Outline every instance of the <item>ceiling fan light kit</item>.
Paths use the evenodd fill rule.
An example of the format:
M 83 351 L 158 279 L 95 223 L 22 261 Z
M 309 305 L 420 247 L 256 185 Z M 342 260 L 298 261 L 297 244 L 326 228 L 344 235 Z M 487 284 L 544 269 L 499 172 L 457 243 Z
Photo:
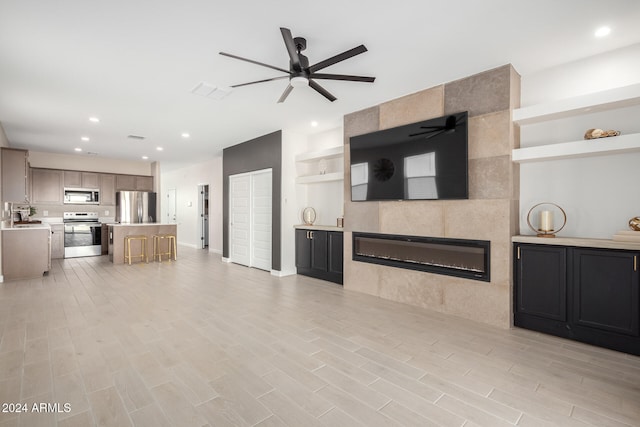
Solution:
M 367 51 L 365 46 L 361 45 L 319 62 L 310 66 L 307 57 L 301 53 L 306 47 L 306 39 L 299 37 L 293 38 L 290 30 L 286 28 L 280 28 L 281 33 L 290 59 L 289 70 L 231 54 L 223 52 L 218 52 L 222 55 L 269 68 L 286 73 L 288 75 L 233 85 L 232 88 L 288 78 L 290 82 L 277 102 L 284 102 L 294 87 L 309 86 L 333 103 L 337 99 L 313 79 L 337 80 L 373 83 L 376 77 L 371 77 L 337 74 L 316 73 L 318 71 Z

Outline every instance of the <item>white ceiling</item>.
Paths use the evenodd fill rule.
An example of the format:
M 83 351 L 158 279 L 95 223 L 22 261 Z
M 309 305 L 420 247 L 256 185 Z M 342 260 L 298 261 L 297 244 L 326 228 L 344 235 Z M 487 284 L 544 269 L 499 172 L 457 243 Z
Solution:
M 523 76 L 551 66 L 640 42 L 640 2 L 636 0 L 461 0 L 451 1 L 405 0 L 386 2 L 331 0 L 316 1 L 200 0 L 167 1 L 135 0 L 90 1 L 86 0 L 0 0 L 0 121 L 12 146 L 39 151 L 74 154 L 74 147 L 106 157 L 139 160 L 144 154 L 168 167 L 207 160 L 226 147 L 281 129 L 307 134 L 341 126 L 343 115 L 416 91 L 509 63 Z M 312 64 L 363 43 L 370 51 L 328 68 L 322 72 L 376 76 L 375 83 L 319 81 L 339 99 L 332 104 L 309 88 L 296 88 L 283 105 L 275 103 L 286 86 L 286 79 L 238 88 L 222 100 L 214 100 L 189 93 L 201 81 L 224 86 L 283 75 L 277 71 L 218 55 L 220 50 L 288 69 L 288 56 L 279 30 L 282 26 L 307 39 L 306 54 Z M 594 39 L 594 30 L 604 24 L 613 28 L 610 37 Z M 126 139 L 130 133 L 147 137 L 143 142 Z M 99 116 L 100 124 L 89 123 L 89 116 Z M 313 119 L 320 123 L 315 129 L 308 125 Z M 82 136 L 91 137 L 89 142 L 80 141 Z M 183 131 L 192 136 L 183 140 Z

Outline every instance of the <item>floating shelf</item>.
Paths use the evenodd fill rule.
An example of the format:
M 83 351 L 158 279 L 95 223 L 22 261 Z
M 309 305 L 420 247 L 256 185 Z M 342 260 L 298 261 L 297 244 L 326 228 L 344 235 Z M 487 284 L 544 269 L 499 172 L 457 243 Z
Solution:
M 546 121 L 575 116 L 596 112 L 627 107 L 640 104 L 640 84 L 632 85 L 574 97 L 564 99 L 517 109 L 513 111 L 513 121 L 521 125 L 538 123 Z
M 344 172 L 336 172 L 334 173 L 329 173 L 325 174 L 313 175 L 301 176 L 296 178 L 296 183 L 301 184 L 306 184 L 326 182 L 337 181 L 342 181 L 344 178 Z
M 322 159 L 330 159 L 342 157 L 344 153 L 344 146 L 339 146 L 321 150 L 307 152 L 299 154 L 295 157 L 296 162 L 311 162 L 318 161 Z
M 576 141 L 515 149 L 512 152 L 512 161 L 520 163 L 561 159 L 606 155 L 640 151 L 640 133 L 623 135 L 615 137 L 601 138 L 597 139 Z

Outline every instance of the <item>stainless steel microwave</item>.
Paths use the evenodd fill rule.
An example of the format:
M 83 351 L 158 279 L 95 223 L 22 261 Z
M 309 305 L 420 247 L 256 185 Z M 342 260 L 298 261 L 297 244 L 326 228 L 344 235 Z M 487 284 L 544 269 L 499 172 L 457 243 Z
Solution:
M 99 190 L 95 189 L 66 188 L 64 190 L 64 195 L 63 204 L 99 204 Z

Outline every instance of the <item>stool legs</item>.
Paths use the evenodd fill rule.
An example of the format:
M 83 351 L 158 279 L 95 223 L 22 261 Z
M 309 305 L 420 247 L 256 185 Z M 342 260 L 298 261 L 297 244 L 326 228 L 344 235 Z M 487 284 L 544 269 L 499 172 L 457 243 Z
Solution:
M 132 261 L 132 258 L 136 258 L 139 257 L 147 263 L 148 263 L 147 237 L 143 235 L 130 235 L 125 237 L 125 248 L 124 261 L 131 265 Z M 131 248 L 131 240 L 140 240 L 140 251 L 139 255 L 132 255 Z
M 153 258 L 154 262 L 157 259 L 160 263 L 162 260 L 162 256 L 166 255 L 169 262 L 173 256 L 173 260 L 177 260 L 177 248 L 176 239 L 175 235 L 169 234 L 159 234 L 157 235 L 153 235 L 153 239 L 154 243 L 153 246 L 154 250 L 153 254 Z M 162 253 L 162 241 L 166 239 L 167 243 L 167 251 Z

